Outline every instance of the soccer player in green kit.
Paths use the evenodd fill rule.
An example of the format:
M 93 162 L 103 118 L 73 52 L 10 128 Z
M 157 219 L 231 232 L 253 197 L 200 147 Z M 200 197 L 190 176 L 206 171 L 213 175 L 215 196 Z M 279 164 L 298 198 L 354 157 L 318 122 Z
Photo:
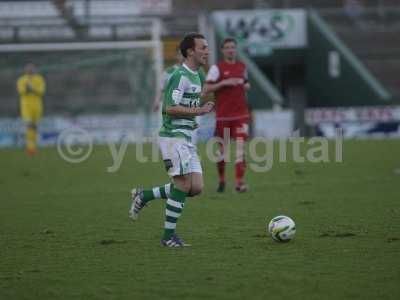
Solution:
M 177 236 L 175 231 L 178 220 L 182 213 L 186 197 L 192 197 L 201 193 L 203 186 L 202 170 L 196 147 L 192 142 L 194 131 L 198 126 L 194 117 L 206 114 L 212 111 L 214 106 L 214 102 L 208 102 L 201 107 L 200 99 L 205 77 L 199 71 L 200 66 L 206 64 L 209 52 L 208 44 L 203 35 L 193 33 L 185 36 L 180 44 L 180 50 L 184 60 L 182 64 L 172 75 L 165 86 L 162 113 L 163 123 L 159 133 L 159 145 L 168 175 L 172 178 L 172 183 L 146 190 L 136 188 L 132 190 L 132 205 L 130 211 L 130 217 L 136 221 L 141 210 L 151 201 L 158 198 L 167 199 L 165 213 L 164 234 L 160 244 L 166 247 L 179 247 L 190 246 Z

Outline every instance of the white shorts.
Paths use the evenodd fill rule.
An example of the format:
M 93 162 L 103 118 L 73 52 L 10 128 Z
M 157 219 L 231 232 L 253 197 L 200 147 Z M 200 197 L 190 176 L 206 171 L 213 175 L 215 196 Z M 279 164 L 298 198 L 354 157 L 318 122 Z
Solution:
M 202 169 L 197 151 L 197 147 L 190 142 L 189 142 L 181 138 L 159 137 L 159 145 L 165 165 L 168 175 L 172 177 L 175 176 L 188 174 L 193 173 L 202 173 Z

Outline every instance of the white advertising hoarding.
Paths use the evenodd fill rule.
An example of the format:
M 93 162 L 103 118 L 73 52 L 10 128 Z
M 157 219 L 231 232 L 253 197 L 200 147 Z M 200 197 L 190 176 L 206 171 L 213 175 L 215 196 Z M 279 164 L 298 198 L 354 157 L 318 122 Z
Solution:
M 95 144 L 118 143 L 123 141 L 127 141 L 131 143 L 139 143 L 154 139 L 157 135 L 159 127 L 159 117 L 155 114 L 149 116 L 142 114 L 120 114 L 116 115 L 88 115 L 76 117 L 62 117 L 56 116 L 43 118 L 39 125 L 39 145 L 44 146 L 51 146 L 56 145 L 58 138 L 63 131 L 75 128 L 83 130 L 89 134 L 93 143 Z M 22 146 L 25 142 L 24 136 L 25 128 L 23 121 L 21 119 L 7 118 L 2 118 L 0 121 L 0 148 Z
M 255 137 L 260 137 L 270 139 L 275 139 L 288 138 L 292 136 L 293 132 L 293 126 L 294 118 L 293 111 L 289 110 L 284 110 L 280 111 L 253 111 L 253 128 L 254 126 L 253 135 Z
M 307 124 L 314 127 L 317 135 L 333 138 L 337 129 L 340 128 L 344 138 L 400 138 L 400 106 L 373 106 L 371 107 L 347 107 L 321 108 L 307 109 L 305 117 Z

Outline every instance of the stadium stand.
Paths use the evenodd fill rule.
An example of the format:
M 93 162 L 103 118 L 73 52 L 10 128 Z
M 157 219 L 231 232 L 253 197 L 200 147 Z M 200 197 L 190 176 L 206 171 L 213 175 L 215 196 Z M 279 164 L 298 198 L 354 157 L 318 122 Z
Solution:
M 342 39 L 394 96 L 395 101 L 400 102 L 400 82 L 397 74 L 400 67 L 400 42 L 398 38 L 400 29 L 400 11 L 392 8 L 398 4 L 398 0 L 370 0 L 358 1 L 362 6 L 362 19 L 356 24 L 346 7 L 348 0 L 333 0 L 329 1 L 313 0 L 287 0 L 283 1 L 263 0 L 245 1 L 241 0 L 221 1 L 206 0 L 202 1 L 190 1 L 182 0 L 160 1 L 157 7 L 146 6 L 147 1 L 105 0 L 78 0 L 28 1 L 0 1 L 0 43 L 51 42 L 114 40 L 127 40 L 138 39 L 147 34 L 143 27 L 137 27 L 138 17 L 160 17 L 163 23 L 162 30 L 164 41 L 164 58 L 173 60 L 177 42 L 184 33 L 198 30 L 198 13 L 202 11 L 207 12 L 216 9 L 288 8 L 315 8 L 334 29 Z M 9 92 L 2 92 L 2 105 L 0 109 L 0 115 L 9 115 L 10 111 L 17 112 L 16 96 L 13 82 L 6 78 L 11 74 L 4 71 L 0 77 L 0 90 Z M 62 110 L 65 103 L 47 103 L 47 109 Z M 128 100 L 121 95 L 116 101 L 122 100 L 124 108 Z M 94 105 L 96 101 L 108 101 L 104 99 L 89 99 Z M 0 59 L 4 67 L 7 56 Z M 78 97 L 65 100 L 78 102 Z M 115 74 L 116 82 L 121 75 Z M 80 103 L 75 103 L 72 107 L 78 107 Z M 370 40 L 375 40 L 372 48 Z M 122 91 L 126 91 L 129 87 L 123 87 Z
M 178 17 L 174 14 L 170 14 L 172 8 L 167 5 L 145 6 L 146 1 L 133 1 L 119 0 L 115 1 L 103 0 L 93 0 L 89 1 L 81 0 L 72 1 L 58 0 L 52 1 L 0 1 L 0 42 L 42 42 L 47 40 L 56 41 L 70 41 L 78 39 L 107 40 L 127 40 L 135 38 L 143 32 L 143 28 L 136 29 L 138 16 L 143 17 L 162 16 L 164 21 L 163 32 L 164 36 L 179 36 L 188 31 L 195 31 L 197 27 L 197 15 L 193 12 Z
M 400 8 L 394 7 L 387 7 L 375 8 L 371 7 L 365 9 L 362 14 L 356 22 L 342 9 L 338 10 L 321 10 L 320 12 L 341 38 L 363 62 L 368 68 L 384 85 L 391 93 L 395 102 L 400 103 L 400 80 L 398 76 L 398 70 L 400 70 L 400 39 L 398 38 L 400 33 Z

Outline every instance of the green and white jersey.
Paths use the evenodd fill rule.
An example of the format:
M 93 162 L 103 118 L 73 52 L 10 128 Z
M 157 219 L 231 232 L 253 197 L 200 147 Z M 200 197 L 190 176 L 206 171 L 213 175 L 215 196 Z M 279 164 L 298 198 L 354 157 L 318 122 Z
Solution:
M 205 78 L 204 76 L 204 72 L 196 72 L 190 69 L 184 64 L 177 69 L 176 69 L 168 81 L 164 90 L 164 96 L 162 114 L 163 123 L 158 136 L 165 137 L 174 137 L 183 138 L 189 141 L 191 141 L 194 131 L 197 128 L 196 117 L 173 117 L 166 114 L 166 108 L 170 106 L 199 107 L 200 105 L 200 97 Z
M 175 65 L 169 67 L 165 69 L 162 76 L 161 89 L 164 90 L 168 82 L 172 75 L 180 66 L 179 64 L 175 64 Z

